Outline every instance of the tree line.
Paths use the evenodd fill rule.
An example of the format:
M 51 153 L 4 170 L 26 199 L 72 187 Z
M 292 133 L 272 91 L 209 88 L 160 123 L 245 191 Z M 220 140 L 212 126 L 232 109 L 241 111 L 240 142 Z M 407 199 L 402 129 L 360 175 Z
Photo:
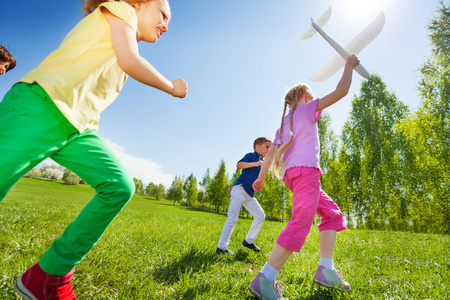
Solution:
M 215 174 L 212 177 L 208 168 L 201 181 L 197 182 L 195 175 L 191 174 L 186 178 L 176 177 L 167 191 L 167 198 L 175 203 L 205 210 L 212 210 L 218 212 L 226 212 L 230 199 L 228 191 L 234 184 L 237 178 L 240 176 L 241 170 L 237 169 L 230 177 L 227 173 L 225 163 L 222 159 Z M 292 208 L 289 200 L 291 196 L 290 192 L 283 183 L 269 173 L 266 179 L 266 188 L 260 193 L 255 193 L 265 212 L 269 220 L 284 221 L 290 214 Z M 248 212 L 242 207 L 242 213 L 248 216 Z

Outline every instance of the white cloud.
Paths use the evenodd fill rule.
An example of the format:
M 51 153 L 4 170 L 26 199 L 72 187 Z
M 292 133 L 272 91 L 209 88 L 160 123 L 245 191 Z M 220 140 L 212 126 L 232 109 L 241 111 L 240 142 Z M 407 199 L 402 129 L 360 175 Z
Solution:
M 119 145 L 107 139 L 105 139 L 106 142 L 116 154 L 128 169 L 131 175 L 135 178 L 142 180 L 143 184 L 146 185 L 150 182 L 157 184 L 163 184 L 167 189 L 171 184 L 173 180 L 172 175 L 168 174 L 164 174 L 162 170 L 162 166 L 150 160 L 139 158 L 127 153 L 125 147 Z
M 163 184 L 167 188 L 169 188 L 173 180 L 173 176 L 169 174 L 164 174 L 162 170 L 162 166 L 152 161 L 145 159 L 136 157 L 130 154 L 128 154 L 126 148 L 115 143 L 110 140 L 106 139 L 105 140 L 108 145 L 116 154 L 119 158 L 124 164 L 126 166 L 132 177 L 142 180 L 144 186 L 151 182 L 155 184 Z M 55 165 L 56 163 L 48 157 L 47 159 L 42 162 L 41 165 Z

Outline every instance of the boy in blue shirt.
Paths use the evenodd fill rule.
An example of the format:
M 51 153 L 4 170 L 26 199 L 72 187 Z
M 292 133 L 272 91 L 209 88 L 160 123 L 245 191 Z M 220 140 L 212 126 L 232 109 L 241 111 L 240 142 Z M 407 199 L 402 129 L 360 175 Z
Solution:
M 263 210 L 254 195 L 252 184 L 258 177 L 263 159 L 271 146 L 272 142 L 268 139 L 264 137 L 259 137 L 254 142 L 253 147 L 256 152 L 247 153 L 237 164 L 237 168 L 242 169 L 242 173 L 233 186 L 230 194 L 231 198 L 228 210 L 228 217 L 223 229 L 216 251 L 219 254 L 234 254 L 228 248 L 230 238 L 239 217 L 241 206 L 244 206 L 254 219 L 247 235 L 242 244 L 246 247 L 256 252 L 260 252 L 260 248 L 256 246 L 253 242 L 256 238 L 260 230 L 265 219 L 265 215 Z

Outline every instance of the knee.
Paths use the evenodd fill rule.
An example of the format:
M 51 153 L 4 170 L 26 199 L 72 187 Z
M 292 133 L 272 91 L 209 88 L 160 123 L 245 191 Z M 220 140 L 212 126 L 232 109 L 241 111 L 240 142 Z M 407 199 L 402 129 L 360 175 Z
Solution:
M 341 211 L 338 209 L 334 209 L 336 210 L 329 210 L 324 213 L 324 216 L 322 216 L 322 219 L 329 220 L 338 220 L 343 219 L 343 215 Z
M 261 212 L 255 215 L 254 216 L 255 220 L 261 222 L 263 222 L 264 221 L 266 216 L 264 212 L 265 211 L 261 211 Z
M 229 226 L 235 226 L 237 222 L 238 218 L 232 217 L 228 217 L 226 223 Z
M 99 196 L 107 198 L 115 202 L 122 202 L 127 203 L 131 199 L 135 192 L 135 184 L 132 178 L 127 176 L 122 176 L 124 177 L 116 178 L 113 180 L 108 181 L 102 184 L 97 188 L 97 192 Z
M 123 180 L 117 184 L 117 189 L 119 194 L 124 198 L 128 199 L 128 200 L 132 198 L 135 193 L 136 188 L 135 185 L 134 180 L 130 177 Z
M 343 228 L 345 228 L 345 224 L 342 212 L 339 210 L 335 210 L 331 211 L 328 211 L 328 213 L 322 216 L 322 218 L 319 225 L 319 229 L 322 230 L 326 230 L 328 229 L 333 230 Z
M 116 183 L 117 191 L 117 193 L 121 195 L 121 197 L 129 199 L 131 199 L 135 193 L 136 188 L 134 180 L 129 176 L 125 176 L 122 178 Z

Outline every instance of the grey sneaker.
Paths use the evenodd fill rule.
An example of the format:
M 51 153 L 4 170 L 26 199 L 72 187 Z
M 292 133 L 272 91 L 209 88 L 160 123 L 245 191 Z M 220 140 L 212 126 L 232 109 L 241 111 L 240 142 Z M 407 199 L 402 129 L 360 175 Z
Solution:
M 228 248 L 224 250 L 217 247 L 216 252 L 218 254 L 224 254 L 233 255 L 234 253 L 230 250 Z
M 283 298 L 282 294 L 280 290 L 279 285 L 285 285 L 280 281 L 275 282 L 267 280 L 260 271 L 253 280 L 248 288 L 251 293 L 259 299 L 268 300 L 287 300 L 287 298 Z
M 350 289 L 350 285 L 348 282 L 344 281 L 344 279 L 340 272 L 334 269 L 335 270 L 328 270 L 326 269 L 322 266 L 318 266 L 314 279 L 314 282 L 319 285 L 322 286 L 330 288 L 335 288 L 338 290 L 342 290 L 349 291 Z

